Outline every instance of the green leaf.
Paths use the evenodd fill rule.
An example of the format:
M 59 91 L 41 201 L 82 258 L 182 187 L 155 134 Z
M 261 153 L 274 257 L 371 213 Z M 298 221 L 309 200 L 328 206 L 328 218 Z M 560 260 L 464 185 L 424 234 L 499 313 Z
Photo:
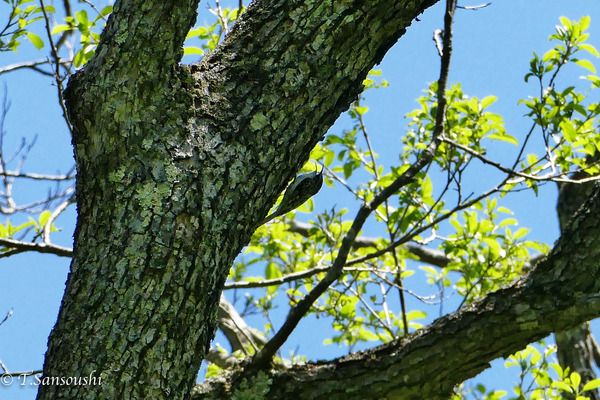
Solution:
M 529 233 L 530 231 L 529 229 L 525 228 L 521 228 L 515 232 L 513 236 L 514 240 L 519 239 L 523 237 Z
M 490 105 L 494 103 L 497 99 L 497 97 L 495 96 L 488 96 L 481 100 L 481 106 L 482 108 L 486 108 Z
M 41 213 L 38 219 L 40 226 L 45 226 L 51 216 L 51 212 L 49 211 L 45 211 Z
M 590 381 L 585 384 L 582 391 L 586 391 L 593 390 L 599 387 L 600 387 L 600 379 L 595 379 Z
M 328 151 L 327 151 L 324 158 L 324 162 L 325 166 L 330 166 L 334 160 L 335 156 L 335 152 L 330 150 Z
M 84 25 L 88 25 L 89 22 L 87 13 L 84 9 L 76 13 L 76 18 L 79 23 Z
M 432 182 L 429 176 L 427 175 L 423 181 L 422 186 L 422 196 L 425 200 L 426 199 L 431 197 L 433 191 L 433 187 Z
M 205 53 L 204 52 L 201 48 L 191 46 L 188 46 L 184 47 L 184 55 L 190 55 L 197 54 L 201 55 Z
M 508 218 L 504 220 L 498 225 L 499 228 L 503 227 L 507 225 L 517 225 L 518 223 L 518 221 L 516 219 L 512 218 Z
M 579 48 L 582 50 L 584 50 L 597 57 L 600 57 L 600 53 L 598 51 L 593 45 L 585 43 L 581 44 L 580 43 Z
M 577 388 L 580 385 L 581 381 L 581 375 L 576 372 L 574 372 L 570 374 L 570 379 L 573 385 L 573 387 Z
M 593 64 L 588 60 L 582 59 L 584 60 L 573 60 L 576 64 L 584 68 L 585 68 L 593 73 L 596 73 L 596 70 Z
M 561 22 L 565 27 L 569 29 L 572 28 L 572 24 L 570 20 L 566 17 L 562 16 L 559 18 Z
M 56 25 L 52 30 L 51 34 L 55 35 L 53 34 L 59 33 L 65 31 L 72 30 L 72 28 L 70 25 L 66 25 L 62 24 L 64 25 Z
M 101 11 L 100 14 L 105 17 L 112 13 L 113 9 L 113 7 L 112 5 L 104 7 Z
M 186 39 L 197 36 L 204 37 L 209 33 L 208 29 L 204 27 L 200 27 L 198 28 L 197 28 L 190 30 L 191 31 L 187 34 Z
M 267 266 L 265 270 L 265 278 L 268 279 L 275 279 L 281 277 L 282 275 L 281 271 L 279 269 L 276 264 L 271 262 L 267 264 Z
M 572 392 L 571 387 L 564 382 L 562 381 L 556 381 L 551 384 L 551 387 L 554 387 L 564 391 L 567 392 L 571 393 Z
M 576 130 L 573 124 L 570 120 L 564 119 L 566 120 L 561 121 L 560 126 L 562 132 L 567 142 L 572 143 L 576 140 L 577 134 Z
M 35 221 L 33 221 L 30 217 L 30 221 L 24 223 L 16 227 L 14 227 L 14 231 L 15 233 L 21 230 L 30 226 L 35 226 L 37 225 Z
M 542 63 L 543 61 L 544 63 L 554 59 L 558 59 L 560 55 L 560 54 L 556 49 L 552 49 L 547 52 L 544 55 L 542 59 Z
M 367 107 L 362 106 L 358 106 L 353 109 L 357 112 L 358 115 L 364 115 L 367 111 L 368 113 L 369 108 Z
M 379 337 L 370 331 L 363 328 L 362 327 L 359 331 L 359 338 L 363 341 L 367 342 L 368 341 L 374 341 L 378 339 L 378 338 Z
M 458 234 L 461 234 L 463 231 L 463 225 L 457 220 L 453 218 L 450 221 L 450 222 L 455 228 Z
M 411 276 L 416 272 L 413 270 L 406 270 L 401 273 L 401 278 L 406 278 Z
M 425 312 L 416 310 L 414 310 L 407 313 L 407 320 L 412 320 L 426 318 L 427 316 L 427 314 Z
M 483 238 L 483 240 L 482 241 L 488 245 L 490 249 L 490 251 L 493 257 L 498 257 L 500 254 L 501 250 L 502 250 L 500 245 L 495 239 L 491 238 Z
M 518 143 L 517 139 L 510 135 L 505 133 L 499 134 L 501 133 L 493 133 L 487 136 L 487 137 L 491 139 L 495 139 L 500 140 L 517 145 L 518 145 Z
M 351 176 L 354 169 L 352 163 L 348 162 L 344 164 L 343 169 L 345 179 L 347 179 Z
M 559 364 L 555 363 L 551 363 L 553 364 L 550 364 L 550 367 L 555 370 L 555 371 L 559 377 L 562 377 L 564 373 L 563 369 L 562 368 Z
M 547 251 L 546 247 L 542 244 L 538 242 L 532 241 L 526 241 L 522 244 L 525 246 L 531 249 L 539 251 L 541 253 L 545 254 Z
M 579 21 L 579 23 L 581 30 L 582 31 L 583 31 L 587 30 L 589 26 L 591 21 L 591 17 L 588 15 L 584 16 L 583 15 Z
M 31 32 L 27 32 L 27 36 L 32 43 L 33 43 L 35 47 L 39 50 L 44 47 L 44 43 L 43 42 L 39 36 Z
M 83 49 L 79 51 L 78 51 L 75 56 L 74 59 L 74 64 L 77 68 L 78 67 L 82 65 L 86 63 L 85 53 Z

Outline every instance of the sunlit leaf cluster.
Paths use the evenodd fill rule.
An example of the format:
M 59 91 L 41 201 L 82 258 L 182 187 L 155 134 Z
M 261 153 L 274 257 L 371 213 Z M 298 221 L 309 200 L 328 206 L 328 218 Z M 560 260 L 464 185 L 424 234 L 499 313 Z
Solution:
M 569 368 L 563 369 L 558 363 L 555 356 L 557 347 L 540 342 L 530 345 L 525 349 L 509 357 L 504 364 L 509 369 L 519 368 L 519 379 L 511 395 L 505 391 L 488 390 L 482 383 L 469 387 L 463 386 L 457 390 L 452 400 L 468 399 L 492 400 L 500 399 L 507 400 L 561 400 L 565 399 L 590 400 L 589 391 L 600 388 L 600 379 L 594 379 L 584 384 L 580 375 L 576 372 L 571 372 Z
M 28 28 L 29 25 L 44 18 L 42 9 L 37 2 L 30 0 L 2 0 L 7 6 L 0 6 L 0 13 L 5 13 L 8 17 L 5 25 L 1 26 L 0 35 L 0 52 L 7 51 L 12 51 L 16 52 L 21 43 L 22 37 L 27 37 L 32 44 L 39 50 L 44 46 L 42 39 Z M 45 7 L 48 12 L 54 12 L 54 7 L 49 5 Z
M 567 173 L 577 170 L 585 170 L 587 174 L 594 175 L 600 172 L 597 163 L 597 153 L 600 148 L 600 133 L 597 128 L 599 123 L 600 104 L 591 100 L 600 83 L 593 63 L 589 59 L 579 58 L 583 55 L 599 57 L 600 55 L 594 46 L 586 42 L 590 35 L 586 32 L 590 23 L 590 17 L 584 16 L 577 22 L 572 22 L 566 18 L 561 18 L 562 26 L 556 26 L 557 33 L 549 37 L 556 43 L 554 48 L 545 53 L 541 60 L 535 52 L 530 64 L 530 72 L 525 76 L 525 80 L 537 78 L 540 94 L 521 101 L 528 109 L 527 115 L 531 117 L 540 130 L 548 152 L 542 155 L 530 154 L 522 164 L 528 173 L 538 173 L 555 170 Z M 592 83 L 584 92 L 574 86 L 566 87 L 562 90 L 558 88 L 557 79 L 558 73 L 570 64 L 582 67 L 591 74 L 583 77 Z

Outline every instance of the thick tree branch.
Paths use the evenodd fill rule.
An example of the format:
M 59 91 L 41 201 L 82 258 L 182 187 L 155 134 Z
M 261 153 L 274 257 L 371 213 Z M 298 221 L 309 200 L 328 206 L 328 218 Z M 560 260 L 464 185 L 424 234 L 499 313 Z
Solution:
M 383 398 L 440 400 L 448 398 L 456 384 L 476 375 L 489 366 L 489 362 L 499 357 L 506 357 L 554 331 L 568 328 L 600 315 L 600 281 L 588 278 L 600 274 L 600 265 L 596 262 L 600 256 L 600 214 L 596 212 L 600 207 L 600 187 L 596 186 L 594 195 L 579 213 L 570 227 L 560 238 L 551 253 L 537 265 L 529 275 L 512 284 L 477 301 L 452 314 L 442 317 L 426 328 L 393 342 L 365 352 L 356 353 L 333 361 L 309 363 L 286 370 L 279 370 L 271 376 L 273 380 L 266 398 L 278 399 L 292 397 L 302 399 L 376 399 Z M 205 398 L 199 393 L 223 393 L 224 387 L 207 384 L 197 389 L 195 399 Z
M 252 348 L 256 350 L 266 342 L 266 338 L 261 333 L 254 329 L 250 328 L 239 314 L 233 305 L 222 295 L 220 299 L 219 310 L 219 327 L 227 338 L 232 347 L 231 351 L 241 350 L 248 355 L 248 349 Z

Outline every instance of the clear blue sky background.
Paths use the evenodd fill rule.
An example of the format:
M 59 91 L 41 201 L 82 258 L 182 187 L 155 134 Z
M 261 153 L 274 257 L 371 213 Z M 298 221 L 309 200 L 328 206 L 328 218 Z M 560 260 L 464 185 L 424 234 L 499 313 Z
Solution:
M 519 1 L 495 0 L 489 7 L 476 11 L 458 10 L 456 15 L 451 82 L 462 82 L 464 93 L 482 98 L 492 94 L 499 98 L 491 110 L 504 116 L 508 133 L 522 139 L 530 124 L 524 116 L 526 109 L 516 104 L 518 100 L 537 93 L 535 83 L 526 84 L 523 79 L 533 51 L 542 54 L 551 47 L 547 37 L 552 34 L 560 16 L 578 20 L 582 15 L 591 15 L 591 43 L 600 49 L 600 3 L 596 0 L 537 0 Z M 48 335 L 56 319 L 69 267 L 69 259 L 31 253 L 0 260 L 0 318 L 11 309 L 15 313 L 0 329 L 0 358 L 11 372 L 41 369 Z M 429 83 L 436 80 L 439 72 L 439 59 L 431 38 L 434 30 L 442 27 L 444 3 L 440 2 L 419 18 L 379 65 L 391 87 L 368 92 L 366 103 L 370 108 L 366 121 L 375 150 L 388 165 L 396 161 L 401 147 L 400 138 L 408 122 L 403 116 L 415 108 L 415 100 Z M 42 173 L 66 172 L 73 162 L 70 138 L 60 116 L 56 91 L 50 79 L 29 71 L 22 70 L 0 76 L 0 80 L 6 87 L 12 106 L 6 120 L 4 147 L 9 155 L 22 139 L 37 136 L 37 142 L 22 171 Z M 524 193 L 507 196 L 505 204 L 514 211 L 520 225 L 531 229 L 530 238 L 552 244 L 559 234 L 555 211 L 556 188 L 550 184 L 541 188 L 539 197 Z M 304 321 L 290 339 L 283 353 L 296 349 L 310 359 L 328 359 L 344 354 L 346 350 L 333 345 L 321 346 L 329 331 L 325 321 Z M 52 236 L 54 243 L 71 247 L 76 210 L 72 207 L 56 221 L 63 230 Z M 510 389 L 517 378 L 503 370 L 501 361 L 481 377 L 492 387 Z M 47 53 L 37 51 L 28 42 L 19 49 L 19 54 L 0 53 L 0 67 L 19 61 L 43 58 Z M 45 194 L 45 187 L 28 182 L 16 182 L 14 191 L 20 202 L 37 199 Z M 34 399 L 36 391 L 34 387 L 15 384 L 0 388 L 0 399 Z M 350 205 L 326 187 L 317 197 L 315 203 L 317 210 Z M 481 169 L 470 174 L 474 188 L 485 189 L 494 185 L 499 175 L 491 170 Z M 515 154 L 515 146 L 501 144 L 488 152 L 488 156 L 501 160 L 510 160 Z M 347 118 L 342 117 L 330 131 L 338 134 L 350 126 Z M 586 71 L 573 69 L 558 84 L 576 79 Z M 205 21 L 214 21 L 206 11 L 206 3 L 202 3 L 198 25 Z M 10 218 L 13 224 L 23 223 L 27 217 Z M 0 20 L 4 21 L 6 8 L 0 8 Z M 480 2 L 464 2 L 460 5 L 476 5 Z M 427 290 L 415 282 L 417 291 Z M 357 209 L 352 209 L 346 216 L 352 217 Z M 420 304 L 412 303 L 412 308 L 421 308 Z M 35 28 L 39 33 L 42 27 L 39 23 Z

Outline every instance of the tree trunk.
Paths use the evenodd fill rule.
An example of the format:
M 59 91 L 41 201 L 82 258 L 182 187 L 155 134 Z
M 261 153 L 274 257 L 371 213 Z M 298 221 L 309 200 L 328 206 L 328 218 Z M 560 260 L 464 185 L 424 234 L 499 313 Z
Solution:
M 234 258 L 248 241 L 257 221 L 262 219 L 283 188 L 307 159 L 310 151 L 342 111 L 358 96 L 368 71 L 400 37 L 414 18 L 436 0 L 363 2 L 258 1 L 251 5 L 219 48 L 190 69 L 179 65 L 183 40 L 195 20 L 197 1 L 117 1 L 93 59 L 70 80 L 65 96 L 74 132 L 73 141 L 78 172 L 77 181 L 78 216 L 73 259 L 57 323 L 51 334 L 44 367 L 44 379 L 93 376 L 101 379 L 101 385 L 41 385 L 38 399 L 180 399 L 188 397 L 217 325 L 216 315 L 222 286 Z

